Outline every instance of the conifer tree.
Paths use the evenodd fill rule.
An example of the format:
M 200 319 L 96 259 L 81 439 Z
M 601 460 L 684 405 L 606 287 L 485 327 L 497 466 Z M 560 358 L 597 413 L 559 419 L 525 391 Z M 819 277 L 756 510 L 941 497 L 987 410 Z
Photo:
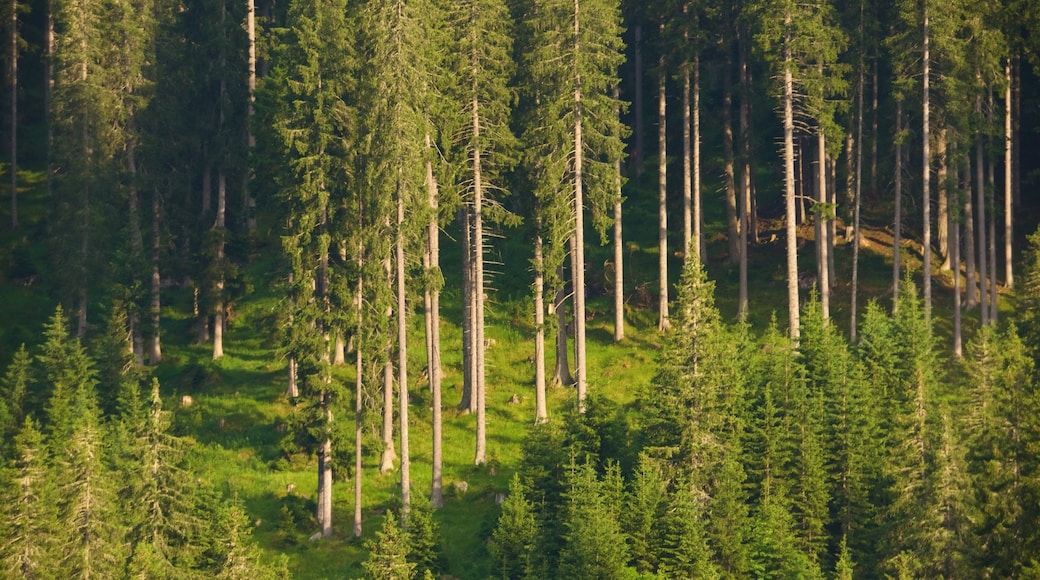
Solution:
M 648 455 L 641 454 L 624 502 L 628 507 L 625 511 L 625 517 L 621 520 L 624 532 L 628 536 L 632 561 L 637 571 L 644 574 L 653 573 L 658 569 L 661 559 L 662 547 L 658 540 L 662 535 L 663 517 L 667 501 L 667 482 L 662 471 L 662 466 Z
M 661 539 L 663 543 L 659 574 L 671 577 L 696 578 L 719 578 L 720 574 L 712 559 L 713 554 L 708 542 L 704 508 L 705 497 L 684 481 L 679 481 L 675 487 L 675 491 L 669 496 L 669 506 L 664 523 L 665 531 Z
M 497 565 L 497 573 L 501 579 L 517 579 L 527 577 L 533 573 L 538 557 L 535 550 L 540 532 L 534 513 L 534 507 L 526 497 L 527 489 L 520 479 L 519 474 L 514 474 L 509 487 L 509 494 L 502 504 L 502 512 L 499 517 L 488 546 L 491 554 Z
M 23 343 L 15 353 L 13 358 L 6 370 L 0 386 L 0 433 L 6 441 L 12 441 L 30 410 L 27 406 L 28 398 L 32 385 L 32 358 Z M 0 446 L 0 456 L 6 456 L 9 450 L 5 444 Z
M 617 507 L 610 506 L 610 494 L 606 493 L 607 483 L 599 480 L 591 464 L 585 463 L 580 465 L 572 464 L 568 480 L 567 504 L 564 519 L 564 546 L 561 552 L 558 572 L 561 576 L 571 578 L 624 578 L 628 559 L 628 548 L 616 514 Z
M 5 577 L 18 578 L 57 578 L 55 562 L 59 555 L 55 541 L 59 525 L 56 507 L 57 497 L 52 478 L 53 473 L 48 465 L 49 459 L 42 435 L 32 417 L 27 417 L 14 442 L 16 454 L 13 468 L 3 474 L 4 489 L 0 511 L 0 519 L 6 531 L 0 545 L 0 569 Z
M 269 566 L 261 560 L 261 554 L 257 547 L 249 540 L 250 530 L 247 516 L 239 505 L 233 504 L 222 508 L 219 524 L 221 529 L 223 560 L 216 578 L 220 580 L 272 580 L 290 578 L 283 561 L 280 567 Z
M 369 553 L 369 557 L 363 564 L 366 573 L 366 577 L 375 580 L 410 580 L 415 568 L 415 564 L 407 560 L 408 550 L 408 536 L 400 527 L 397 520 L 392 511 L 388 511 L 381 530 L 377 535 L 376 539 L 366 543 Z

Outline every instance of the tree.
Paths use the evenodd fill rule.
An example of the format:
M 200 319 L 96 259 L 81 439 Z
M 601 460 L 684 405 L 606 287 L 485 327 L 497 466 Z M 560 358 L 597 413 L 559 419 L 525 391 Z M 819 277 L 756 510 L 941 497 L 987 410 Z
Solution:
M 616 72 L 622 61 L 621 23 L 618 3 L 614 0 L 553 0 L 535 4 L 530 11 L 528 25 L 534 31 L 533 48 L 525 64 L 535 102 L 522 140 L 528 145 L 529 165 L 536 174 L 535 194 L 543 208 L 542 217 L 548 232 L 545 272 L 551 273 L 562 267 L 565 254 L 561 245 L 569 239 L 574 310 L 578 401 L 584 401 L 587 387 L 585 285 L 585 224 L 586 193 L 594 224 L 601 232 L 610 223 L 605 212 L 615 204 L 615 161 L 621 157 L 623 130 L 616 115 L 617 105 L 612 88 L 617 83 Z
M 408 560 L 408 537 L 398 524 L 397 520 L 392 511 L 388 511 L 381 530 L 377 535 L 376 539 L 365 542 L 369 552 L 369 557 L 363 564 L 367 577 L 376 580 L 410 580 L 416 565 Z
M 564 520 L 564 546 L 561 552 L 558 572 L 561 576 L 571 578 L 624 578 L 628 559 L 628 549 L 615 511 L 620 506 L 612 506 L 606 488 L 606 482 L 599 480 L 591 464 L 587 463 L 577 465 L 572 463 L 568 479 L 567 505 Z
M 538 537 L 541 533 L 534 514 L 534 507 L 526 497 L 527 489 L 520 479 L 519 474 L 514 474 L 510 484 L 508 496 L 502 504 L 502 510 L 490 540 L 488 548 L 497 565 L 500 577 L 504 579 L 513 579 L 526 577 L 532 574 L 537 560 L 535 549 Z
M 22 428 L 15 439 L 16 458 L 13 469 L 3 475 L 5 483 L 0 521 L 8 531 L 0 545 L 0 565 L 6 577 L 41 578 L 56 577 L 54 562 L 59 553 L 54 539 L 59 526 L 56 507 L 57 497 L 48 463 L 49 459 L 42 435 L 32 418 L 26 418 Z

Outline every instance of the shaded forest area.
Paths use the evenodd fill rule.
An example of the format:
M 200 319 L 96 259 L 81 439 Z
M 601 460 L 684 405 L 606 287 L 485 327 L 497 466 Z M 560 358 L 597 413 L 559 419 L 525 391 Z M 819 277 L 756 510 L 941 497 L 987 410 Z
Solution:
M 1035 2 L 608 0 L 110 0 L 10 0 L 3 5 L 3 156 L 6 202 L 0 212 L 0 365 L 0 569 L 3 577 L 358 577 L 391 578 L 1012 577 L 1040 576 L 1037 361 L 1040 353 L 1040 241 L 1034 151 L 1040 144 L 1040 8 Z

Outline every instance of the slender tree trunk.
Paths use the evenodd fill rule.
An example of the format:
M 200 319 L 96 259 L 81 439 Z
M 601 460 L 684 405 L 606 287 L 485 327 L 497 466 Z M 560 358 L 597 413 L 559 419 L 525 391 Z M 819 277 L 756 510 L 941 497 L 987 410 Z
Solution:
M 458 408 L 472 413 L 476 411 L 476 401 L 474 385 L 476 373 L 475 355 L 476 351 L 475 340 L 475 326 L 473 258 L 473 230 L 471 226 L 470 208 L 464 206 L 458 213 L 462 234 L 462 257 L 463 265 L 462 295 L 463 325 L 462 329 L 463 347 L 463 392 Z
M 691 121 L 690 103 L 691 79 L 689 63 L 684 63 L 682 70 L 682 135 L 683 157 L 683 251 L 684 262 L 690 255 L 693 238 L 693 207 L 692 184 L 692 160 Z
M 664 57 L 662 56 L 659 61 L 658 104 L 658 203 L 659 296 L 658 325 L 658 331 L 666 331 L 670 328 L 668 296 L 669 289 L 668 274 L 667 211 L 667 147 L 666 104 L 666 77 Z
M 787 284 L 788 290 L 789 330 L 791 338 L 797 340 L 800 334 L 798 272 L 797 255 L 797 235 L 796 222 L 794 156 L 793 81 L 791 69 L 792 60 L 789 48 L 785 46 L 784 51 L 783 90 L 782 98 L 783 114 L 785 186 L 786 245 Z M 785 17 L 785 27 L 790 26 L 791 18 L 789 12 Z M 785 44 L 789 43 L 789 39 L 785 39 Z
M 948 177 L 947 156 L 947 127 L 943 125 L 937 128 L 936 135 L 937 189 L 937 213 L 936 220 L 939 252 L 943 259 L 940 270 L 945 271 L 950 270 L 949 234 L 948 229 L 949 221 L 947 216 L 948 212 L 948 186 L 947 181 Z
M 986 198 L 989 209 L 988 216 L 989 231 L 987 238 L 987 248 L 988 254 L 990 287 L 989 298 L 990 311 L 989 318 L 991 324 L 996 325 L 998 321 L 999 300 L 996 255 L 996 214 L 995 193 L 996 189 L 995 176 L 995 161 L 991 158 L 987 164 L 988 184 Z M 990 111 L 992 115 L 993 108 L 991 105 Z M 994 120 L 990 119 L 991 126 Z M 992 94 L 991 101 L 992 106 Z
M 256 63 L 255 4 L 255 0 L 247 0 L 246 30 L 248 42 L 247 113 L 245 125 L 247 156 L 251 154 L 256 144 L 251 124 L 253 120 L 256 84 Z M 246 228 L 248 233 L 253 233 L 256 228 L 256 220 L 253 214 L 256 203 L 251 193 L 250 183 L 253 177 L 248 163 L 243 178 L 243 202 Z
M 811 179 L 807 179 L 804 166 L 805 164 L 806 149 L 803 141 L 799 136 L 794 144 L 797 149 L 796 157 L 797 169 L 797 177 L 795 182 L 796 208 L 796 225 L 799 225 L 805 221 L 806 209 L 805 203 L 806 195 L 805 191 Z
M 622 174 L 621 160 L 619 157 L 615 162 L 615 201 L 613 211 L 613 246 L 614 278 L 614 341 L 619 342 L 623 340 L 625 335 L 624 322 L 625 307 L 624 286 L 624 266 L 622 224 Z M 620 88 L 616 85 L 613 90 L 613 95 L 616 102 L 620 102 Z M 615 107 L 615 116 L 620 116 L 620 107 Z M 539 239 L 537 250 L 541 251 Z M 542 371 L 544 381 L 544 367 Z M 544 366 L 544 362 L 540 363 Z
M 149 359 L 151 365 L 155 365 L 162 361 L 160 324 L 161 308 L 161 280 L 159 267 L 161 247 L 160 227 L 161 221 L 161 207 L 158 192 L 153 190 L 152 203 L 152 242 L 151 264 L 152 268 L 151 277 L 151 302 L 150 306 L 151 320 L 151 335 Z
M 961 293 L 960 282 L 961 278 L 960 265 L 960 224 L 957 218 L 958 212 L 956 208 L 949 212 L 950 230 L 951 237 L 950 246 L 953 277 L 954 308 L 953 317 L 953 353 L 955 358 L 960 359 L 963 353 L 962 335 Z M 960 204 L 953 204 L 952 207 L 959 208 Z M 970 189 L 970 176 L 968 182 Z
M 408 426 L 408 410 L 407 339 L 407 322 L 404 251 L 404 225 L 405 215 L 402 185 L 399 181 L 396 195 L 397 219 L 395 256 L 396 260 L 396 289 L 397 295 L 396 312 L 397 324 L 399 411 L 400 467 L 402 512 L 407 515 L 410 505 L 410 464 Z
M 345 364 L 345 357 L 347 348 L 344 333 L 341 329 L 336 329 L 335 333 L 335 337 L 333 345 L 333 349 L 332 362 L 333 366 L 340 366 Z
M 739 119 L 741 146 L 741 181 L 739 195 L 740 236 L 739 241 L 740 248 L 737 319 L 742 322 L 746 320 L 748 313 L 748 232 L 751 226 L 751 163 L 749 114 L 750 110 L 750 83 L 747 54 L 745 47 L 746 42 L 742 35 L 738 32 L 738 61 L 740 92 Z
M 481 165 L 481 150 L 475 146 L 471 156 L 473 184 L 473 203 L 474 225 L 473 241 L 474 253 L 474 275 L 476 304 L 475 315 L 476 379 L 474 383 L 476 399 L 476 445 L 474 459 L 474 465 L 483 465 L 486 461 L 487 446 L 486 441 L 485 358 L 486 346 L 484 332 L 484 252 L 483 217 L 483 197 Z M 475 98 L 472 102 L 472 126 L 474 142 L 479 142 L 480 134 L 480 120 L 478 102 Z
M 858 273 L 861 237 L 860 222 L 860 215 L 862 195 L 862 178 L 864 131 L 864 103 L 866 75 L 864 62 L 861 55 L 859 66 L 859 81 L 856 120 L 856 128 L 855 191 L 853 207 L 853 254 L 851 278 L 850 335 L 850 342 L 855 343 L 857 338 L 858 290 Z
M 694 246 L 698 254 L 699 260 L 702 264 L 706 262 L 706 249 L 704 237 L 702 231 L 703 219 L 701 197 L 701 137 L 700 114 L 700 59 L 698 54 L 694 57 L 693 68 L 693 108 L 692 113 L 693 133 L 692 137 L 693 157 L 693 230 Z
M 225 239 L 226 177 L 222 168 L 218 173 L 217 215 L 214 227 L 217 231 L 218 238 L 217 243 L 216 260 L 219 272 L 217 281 L 215 285 L 215 304 L 213 336 L 213 347 L 212 358 L 216 360 L 223 357 L 223 334 L 225 326 L 225 306 L 223 294 L 225 282 L 224 273 L 225 247 Z
M 299 397 L 299 391 L 297 379 L 298 378 L 297 367 L 297 361 L 295 356 L 290 356 L 288 360 L 288 381 L 286 393 L 286 397 L 291 400 Z
M 432 507 L 439 508 L 443 506 L 442 386 L 442 377 L 440 347 L 440 319 L 439 304 L 440 288 L 436 285 L 431 288 L 428 283 L 425 292 L 428 296 L 427 307 L 428 361 L 427 365 L 432 401 L 432 442 L 431 461 L 432 465 L 431 502 Z M 427 225 L 427 267 L 439 276 L 439 188 L 433 172 L 432 161 L 426 161 L 426 181 L 431 217 Z M 426 149 L 432 148 L 431 137 L 426 134 Z
M 728 260 L 731 265 L 736 265 L 739 261 L 739 221 L 737 215 L 737 196 L 735 178 L 734 140 L 731 109 L 732 105 L 732 85 L 731 78 L 732 58 L 727 47 L 723 76 L 723 97 L 722 114 L 724 182 L 728 248 L 729 255 Z
M 828 202 L 834 211 L 828 214 L 828 218 L 826 222 L 827 230 L 825 236 L 827 244 L 827 253 L 828 283 L 831 289 L 835 286 L 837 278 L 835 263 L 835 242 L 837 238 L 836 234 L 837 230 L 836 211 L 838 206 L 837 199 L 837 172 L 836 174 L 837 161 L 828 157 L 828 184 L 827 188 L 828 196 Z M 830 301 L 828 297 L 828 305 Z
M 575 358 L 577 395 L 579 411 L 583 413 L 587 384 L 586 349 L 585 267 L 584 244 L 584 202 L 583 191 L 584 185 L 583 166 L 584 144 L 582 131 L 583 125 L 582 84 L 580 74 L 575 77 L 574 94 L 574 111 L 575 115 L 574 128 L 574 205 L 575 229 L 572 239 L 572 254 L 574 261 L 572 271 L 574 298 L 575 342 Z M 580 37 L 579 20 L 579 0 L 574 0 L 574 26 L 575 52 L 577 52 Z
M 829 319 L 830 286 L 829 273 L 829 234 L 830 210 L 824 210 L 816 214 L 816 243 L 818 255 L 818 288 L 820 295 L 820 303 L 824 320 Z M 821 208 L 826 208 L 829 201 L 827 189 L 827 166 L 826 140 L 822 127 L 818 127 L 817 134 L 817 141 L 818 157 L 817 200 Z
M 568 358 L 569 354 L 568 343 L 568 326 L 566 316 L 566 291 L 562 288 L 555 292 L 552 312 L 557 316 L 557 331 L 555 345 L 556 358 L 554 372 L 553 383 L 557 385 L 572 385 L 575 381 L 570 370 Z M 559 278 L 562 282 L 562 267 L 557 270 Z
M 903 99 L 896 99 L 896 131 L 895 146 L 894 197 L 893 246 L 893 310 L 898 305 L 901 274 L 902 224 L 902 187 L 903 165 Z
M 978 292 L 976 270 L 974 212 L 973 190 L 971 186 L 971 174 L 972 162 L 970 153 L 965 152 L 964 159 L 967 170 L 968 181 L 963 202 L 963 214 L 964 226 L 962 238 L 962 253 L 965 264 L 965 306 L 970 310 L 978 304 Z
M 979 283 L 980 317 L 981 325 L 987 325 L 989 320 L 988 284 L 986 278 L 988 273 L 987 260 L 986 231 L 985 207 L 986 203 L 985 194 L 985 171 L 983 138 L 980 133 L 976 138 L 975 164 L 976 178 L 976 198 L 977 242 Z M 981 115 L 982 110 L 981 103 L 981 97 L 976 98 L 976 114 Z
M 1011 62 L 1009 58 L 1005 64 L 1005 80 L 1006 84 L 1004 98 L 1005 109 L 1004 130 L 1004 246 L 1005 272 L 1005 287 L 1010 290 L 1014 288 L 1012 247 L 1013 237 L 1013 177 L 1012 173 L 1013 163 L 1013 122 L 1012 75 Z
M 318 520 L 321 525 L 321 537 L 326 538 L 332 535 L 332 488 L 333 484 L 332 471 L 332 438 L 326 435 L 323 439 L 319 455 L 319 475 L 320 479 L 319 488 L 319 513 Z M 331 411 L 327 407 L 328 403 L 326 400 L 323 404 L 325 408 L 326 421 L 331 423 L 332 417 Z
M 10 177 L 11 213 L 11 229 L 16 230 L 20 228 L 18 210 L 18 180 L 17 176 L 18 170 L 17 142 L 18 124 L 18 34 L 18 0 L 12 0 L 11 4 L 9 44 L 10 51 L 9 56 L 9 69 L 10 107 L 9 111 L 10 145 L 10 165 L 9 169 Z
M 393 400 L 394 384 L 393 361 L 393 350 L 392 339 L 388 338 L 386 346 L 386 359 L 383 366 L 383 408 L 381 442 L 382 446 L 380 465 L 380 473 L 385 475 L 394 469 L 394 462 L 397 458 L 394 447 L 393 434 Z M 389 257 L 385 257 L 383 264 L 387 288 L 392 288 L 394 283 L 392 270 Z M 388 308 L 386 314 L 388 318 L 393 315 L 393 308 Z
M 135 266 L 144 262 L 144 255 L 143 238 L 140 221 L 140 203 L 137 176 L 137 169 L 134 142 L 130 141 L 127 145 L 126 158 L 129 178 L 128 197 L 128 218 L 130 235 L 132 262 Z M 140 318 L 141 314 L 139 304 L 135 303 L 129 305 L 127 318 L 130 329 L 130 335 L 131 349 L 138 365 L 142 365 L 144 361 L 144 351 Z M 132 276 L 136 279 L 137 274 L 135 270 Z
M 354 538 L 360 538 L 362 534 L 362 485 L 363 463 L 363 429 L 364 419 L 363 394 L 364 386 L 363 345 L 361 333 L 364 328 L 364 313 L 363 276 L 360 272 L 363 267 L 363 244 L 358 242 L 358 267 L 359 271 L 356 289 L 355 302 L 357 329 L 355 336 L 355 433 L 354 468 L 354 505 L 353 534 Z M 434 409 L 438 408 L 436 399 Z
M 633 85 L 634 89 L 634 100 L 632 109 L 634 121 L 632 152 L 632 162 L 635 176 L 641 176 L 643 172 L 644 153 L 643 148 L 645 139 L 644 104 L 643 86 L 642 31 L 642 24 L 636 23 L 634 27 L 634 55 L 633 59 L 634 79 Z
M 931 158 L 930 147 L 931 143 L 930 122 L 930 30 L 928 9 L 925 4 L 923 19 L 923 86 L 922 109 L 922 184 L 923 238 L 922 242 L 923 248 L 924 275 L 923 288 L 925 319 L 930 322 L 932 305 L 931 234 L 931 197 L 930 176 Z
M 535 236 L 534 255 L 535 281 L 534 286 L 535 344 L 535 384 L 536 410 L 535 423 L 547 422 L 545 351 L 545 316 L 544 293 L 544 262 L 542 250 L 542 239 L 540 233 Z M 536 231 L 541 232 L 541 224 L 540 215 L 536 219 Z
M 57 0 L 48 0 L 46 20 L 45 43 L 46 52 L 43 62 L 45 70 L 44 103 L 44 115 L 46 126 L 47 149 L 46 154 L 46 190 L 48 199 L 53 199 L 53 148 L 54 140 L 52 107 L 53 109 L 55 36 L 54 17 L 54 6 Z

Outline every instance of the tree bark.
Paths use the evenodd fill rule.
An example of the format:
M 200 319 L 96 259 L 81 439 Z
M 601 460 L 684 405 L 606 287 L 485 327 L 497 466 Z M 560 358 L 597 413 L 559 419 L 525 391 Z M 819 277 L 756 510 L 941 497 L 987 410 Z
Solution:
M 432 448 L 431 457 L 432 469 L 431 492 L 431 506 L 436 509 L 443 506 L 442 383 L 442 376 L 440 350 L 439 302 L 440 290 L 438 286 L 430 287 L 428 281 L 426 292 L 428 296 L 427 306 L 428 350 L 428 361 L 427 365 L 432 402 Z M 439 275 L 439 188 L 433 172 L 432 162 L 428 160 L 426 164 L 426 182 L 431 216 L 427 226 L 427 267 Z M 433 148 L 430 137 L 427 133 L 426 138 L 426 149 Z
M 746 320 L 748 313 L 748 257 L 749 231 L 751 227 L 751 180 L 750 137 L 750 79 L 748 69 L 747 51 L 745 47 L 746 42 L 742 35 L 738 32 L 738 61 L 740 92 L 739 120 L 741 147 L 741 181 L 739 193 L 739 247 L 740 254 L 739 265 L 738 302 L 737 319 L 742 322 Z
M 472 238 L 473 231 L 471 225 L 470 209 L 465 206 L 457 212 L 462 231 L 462 303 L 463 324 L 462 328 L 463 348 L 463 392 L 458 408 L 473 413 L 476 409 L 476 400 L 474 391 L 475 371 L 475 356 L 476 348 L 474 338 L 475 334 L 474 321 L 475 314 L 474 305 L 474 288 Z
M 949 222 L 948 215 L 948 191 L 947 136 L 947 127 L 943 125 L 937 128 L 936 134 L 937 190 L 937 214 L 936 219 L 939 255 L 944 259 L 939 269 L 947 272 L 950 268 L 949 235 L 948 230 Z
M 380 473 L 385 475 L 394 469 L 394 462 L 397 458 L 394 447 L 393 434 L 393 400 L 394 384 L 393 361 L 393 348 L 392 339 L 387 338 L 386 357 L 383 367 L 383 408 L 381 440 L 382 446 L 380 465 Z M 386 280 L 387 288 L 393 287 L 393 273 L 388 256 L 383 263 Z M 386 314 L 388 318 L 393 315 L 393 308 L 388 308 Z
M 931 158 L 930 148 L 931 142 L 930 119 L 930 34 L 929 15 L 926 3 L 923 13 L 923 81 L 922 114 L 922 204 L 923 217 L 922 226 L 923 233 L 922 237 L 924 270 L 923 295 L 925 319 L 930 322 L 932 305 L 931 235 L 931 195 L 930 176 Z
M 817 269 L 818 273 L 818 286 L 822 316 L 825 321 L 829 319 L 830 288 L 829 267 L 829 254 L 830 246 L 829 237 L 830 209 L 825 209 L 829 201 L 827 187 L 828 180 L 827 166 L 826 140 L 822 126 L 817 128 L 818 167 L 817 188 L 817 201 L 820 205 L 821 211 L 817 212 L 815 223 L 816 242 L 818 261 Z
M 798 271 L 797 256 L 797 235 L 796 222 L 794 156 L 793 83 L 791 68 L 793 64 L 788 44 L 790 40 L 785 38 L 782 104 L 783 111 L 785 190 L 786 243 L 786 253 L 789 323 L 789 331 L 791 338 L 797 340 L 800 335 Z M 791 16 L 788 12 L 785 16 L 785 27 L 790 26 Z
M 693 157 L 693 229 L 694 247 L 697 252 L 700 263 L 705 264 L 707 258 L 705 242 L 702 230 L 703 221 L 701 197 L 701 137 L 700 114 L 700 61 L 699 55 L 694 57 L 693 68 L 693 108 L 692 113 L 693 133 L 692 137 Z
M 398 360 L 399 418 L 401 497 L 403 514 L 407 514 L 410 506 L 410 463 L 408 429 L 408 410 L 407 339 L 407 322 L 404 250 L 404 226 L 405 220 L 403 184 L 399 182 L 396 195 L 397 219 L 395 255 L 396 259 L 396 282 L 397 300 L 396 304 Z
M 954 308 L 953 317 L 953 354 L 956 359 L 960 359 L 963 353 L 962 334 L 961 294 L 960 249 L 960 225 L 957 217 L 959 212 L 955 209 L 949 212 L 948 217 L 950 224 L 950 241 L 951 263 L 953 275 Z M 967 182 L 970 192 L 970 175 Z M 954 209 L 959 205 L 953 204 Z
M 998 321 L 999 301 L 996 255 L 996 204 L 995 161 L 991 158 L 987 163 L 988 182 L 987 195 L 987 204 L 990 209 L 988 215 L 989 232 L 987 238 L 987 247 L 989 267 L 989 279 L 990 283 L 989 302 L 990 307 L 989 320 L 992 325 L 996 325 Z M 991 93 L 991 98 L 990 116 L 993 110 Z M 994 120 L 990 118 L 991 126 Z
M 18 209 L 18 180 L 17 176 L 18 170 L 17 142 L 18 124 L 18 71 L 18 0 L 12 0 L 11 4 L 9 44 L 9 69 L 10 107 L 9 111 L 10 147 L 10 164 L 11 226 L 12 231 L 20 228 Z
M 544 262 L 542 250 L 542 239 L 540 233 L 535 236 L 534 255 L 535 279 L 534 284 L 535 346 L 535 388 L 536 405 L 535 423 L 547 422 L 545 351 L 545 316 L 544 293 Z M 540 217 L 536 217 L 536 231 L 541 232 L 541 222 Z
M 1005 64 L 1005 87 L 1004 100 L 1005 108 L 1004 131 L 1004 246 L 1005 272 L 1005 287 L 1010 290 L 1014 288 L 1013 275 L 1013 257 L 1012 253 L 1013 235 L 1013 163 L 1013 119 L 1012 76 L 1011 61 L 1009 58 Z
M 690 255 L 693 236 L 692 160 L 691 124 L 692 124 L 690 107 L 691 79 L 689 63 L 684 63 L 682 69 L 682 136 L 683 158 L 683 238 L 682 247 L 684 262 Z
M 217 231 L 217 237 L 216 260 L 219 272 L 215 287 L 213 342 L 212 358 L 216 360 L 223 357 L 223 334 L 225 326 L 225 306 L 223 294 L 225 282 L 224 274 L 225 240 L 226 177 L 224 171 L 219 169 L 218 174 L 217 215 L 214 227 Z
M 151 335 L 149 357 L 150 365 L 157 365 L 162 359 L 160 323 L 161 311 L 161 286 L 160 267 L 161 239 L 160 235 L 161 213 L 161 206 L 158 191 L 153 191 L 152 202 L 152 236 L 153 240 L 151 258 L 151 302 L 150 306 L 151 320 Z
M 976 270 L 974 212 L 973 189 L 971 185 L 972 176 L 971 169 L 973 165 L 971 153 L 965 152 L 964 159 L 968 180 L 963 201 L 963 214 L 964 226 L 962 238 L 962 254 L 965 265 L 965 305 L 969 310 L 978 305 L 978 291 Z
M 568 326 L 566 316 L 566 290 L 562 288 L 555 293 L 551 313 L 555 313 L 557 321 L 557 331 L 555 345 L 556 356 L 553 381 L 554 384 L 567 386 L 572 385 L 575 381 L 571 372 L 568 358 L 569 354 L 568 345 Z M 559 280 L 562 280 L 563 272 L 562 266 L 558 271 Z
M 624 322 L 624 308 L 625 304 L 624 289 L 624 264 L 622 226 L 622 172 L 621 161 L 619 157 L 615 162 L 615 201 L 613 211 L 613 251 L 614 273 L 614 341 L 619 342 L 623 340 L 625 335 Z M 620 87 L 614 86 L 613 95 L 616 102 L 620 102 Z M 620 106 L 615 108 L 615 115 L 620 117 Z M 539 239 L 537 250 L 541 251 Z M 542 337 L 544 350 L 544 335 Z M 542 370 L 544 382 L 544 367 Z
M 580 412 L 584 412 L 587 382 L 586 353 L 585 257 L 584 252 L 584 194 L 583 157 L 584 153 L 582 105 L 582 87 L 580 74 L 576 74 L 574 89 L 574 206 L 575 230 L 572 239 L 572 256 L 574 261 L 572 271 L 574 299 L 575 339 L 575 359 L 578 408 Z M 574 0 L 574 23 L 575 52 L 579 49 L 580 30 L 579 25 L 579 0 Z
M 634 120 L 632 144 L 632 155 L 631 159 L 635 176 L 641 176 L 643 172 L 644 153 L 643 148 L 645 140 L 644 103 L 643 87 L 642 30 L 641 24 L 636 23 L 634 27 L 634 55 L 633 59 L 634 79 L 633 85 L 634 89 L 634 100 L 632 109 Z
M 722 127 L 723 134 L 724 180 L 728 249 L 729 254 L 728 259 L 729 264 L 736 265 L 739 261 L 739 221 L 737 215 L 737 197 L 735 177 L 734 140 L 732 122 L 732 88 L 731 75 L 732 61 L 731 52 L 727 47 L 724 65 L 723 80 Z
M 902 186 L 903 164 L 903 99 L 896 99 L 896 125 L 894 183 L 894 207 L 893 230 L 893 284 L 892 289 L 894 311 L 899 301 L 899 292 L 901 277 L 902 222 Z
M 481 165 L 481 151 L 479 147 L 474 147 L 471 157 L 473 184 L 473 203 L 474 225 L 473 239 L 474 259 L 474 274 L 476 306 L 475 313 L 476 378 L 474 382 L 476 399 L 476 439 L 474 465 L 483 465 L 486 461 L 486 446 L 485 354 L 486 348 L 484 333 L 484 272 L 483 191 Z M 472 129 L 474 133 L 474 142 L 479 142 L 480 134 L 480 114 L 478 102 L 475 98 L 472 102 Z
M 254 114 L 254 110 L 256 83 L 256 63 L 255 4 L 255 0 L 247 0 L 246 30 L 248 42 L 247 113 L 245 125 L 247 156 L 251 154 L 256 145 L 251 126 Z M 256 230 L 256 220 L 253 214 L 256 203 L 251 193 L 250 183 L 253 177 L 248 164 L 243 176 L 243 201 L 246 229 L 251 234 Z
M 988 275 L 987 258 L 985 206 L 985 171 L 983 138 L 980 133 L 976 138 L 975 164 L 976 176 L 976 210 L 977 230 L 976 234 L 978 258 L 980 315 L 981 324 L 986 326 L 989 322 L 989 311 L 987 275 Z M 976 114 L 982 115 L 981 97 L 976 97 Z
M 860 222 L 860 215 L 862 195 L 862 176 L 864 132 L 864 102 L 865 90 L 864 85 L 866 81 L 865 64 L 861 55 L 859 66 L 859 79 L 856 121 L 856 133 L 855 184 L 853 210 L 853 254 L 851 280 L 850 331 L 850 342 L 855 344 L 857 336 L 858 284 L 858 273 L 861 237 Z
M 667 138 L 666 95 L 666 77 L 664 56 L 659 58 L 658 103 L 658 221 L 659 281 L 658 330 L 663 332 L 670 328 L 668 296 L 669 287 L 668 276 L 667 207 Z
M 363 354 L 363 342 L 361 338 L 361 333 L 364 328 L 364 313 L 363 276 L 359 273 L 363 266 L 363 244 L 358 242 L 358 267 L 359 271 L 356 289 L 355 300 L 357 331 L 355 338 L 355 428 L 354 471 L 354 493 L 353 534 L 354 538 L 360 538 L 362 534 L 362 485 L 363 463 L 363 422 L 364 412 L 363 401 L 364 379 Z

